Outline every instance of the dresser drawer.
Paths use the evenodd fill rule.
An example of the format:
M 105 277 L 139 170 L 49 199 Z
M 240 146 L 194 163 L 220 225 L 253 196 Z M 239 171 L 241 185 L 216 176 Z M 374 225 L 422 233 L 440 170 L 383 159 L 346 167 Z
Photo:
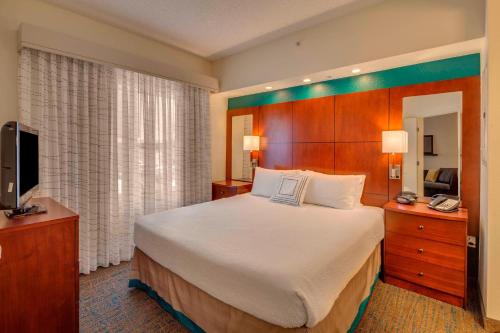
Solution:
M 462 221 L 443 220 L 415 215 L 398 213 L 391 211 L 386 211 L 386 231 L 402 234 L 410 236 L 443 242 L 461 246 L 466 246 L 466 222 Z
M 440 266 L 428 263 L 423 261 L 387 253 L 386 252 L 384 266 L 386 274 L 420 285 L 430 288 L 449 293 L 456 296 L 465 297 L 465 275 L 464 271 L 455 270 Z
M 391 232 L 387 232 L 385 238 L 384 244 L 386 253 L 407 257 L 456 270 L 463 271 L 465 270 L 465 248 L 461 246 L 424 239 Z
M 237 194 L 237 188 L 235 187 L 221 186 L 217 185 L 213 185 L 212 190 L 212 196 L 214 200 L 233 196 Z

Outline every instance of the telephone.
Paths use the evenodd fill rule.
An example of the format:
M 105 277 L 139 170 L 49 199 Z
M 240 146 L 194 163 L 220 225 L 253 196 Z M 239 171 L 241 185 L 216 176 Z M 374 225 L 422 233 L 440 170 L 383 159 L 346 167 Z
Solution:
M 403 191 L 396 197 L 396 201 L 399 203 L 404 204 L 412 204 L 416 201 L 417 197 L 417 196 L 414 192 L 408 191 Z
M 429 208 L 439 211 L 444 212 L 454 212 L 458 210 L 460 204 L 460 200 L 458 200 L 458 197 L 453 197 L 445 195 L 439 194 L 435 194 L 437 195 L 432 196 L 432 200 L 428 205 Z

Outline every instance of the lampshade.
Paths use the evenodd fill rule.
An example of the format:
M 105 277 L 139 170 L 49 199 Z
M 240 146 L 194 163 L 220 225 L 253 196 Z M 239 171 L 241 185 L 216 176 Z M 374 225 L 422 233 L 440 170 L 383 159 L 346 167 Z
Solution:
M 243 150 L 258 151 L 259 151 L 259 145 L 260 139 L 259 141 L 259 136 L 251 136 L 245 135 L 243 138 Z
M 395 131 L 382 131 L 382 153 L 407 153 L 408 149 L 408 132 L 401 130 Z

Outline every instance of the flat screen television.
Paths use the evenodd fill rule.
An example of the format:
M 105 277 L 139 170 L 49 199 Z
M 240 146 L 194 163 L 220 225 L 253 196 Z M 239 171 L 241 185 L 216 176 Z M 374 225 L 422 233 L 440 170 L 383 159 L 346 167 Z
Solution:
M 0 209 L 8 210 L 12 210 L 11 215 L 27 214 L 36 213 L 40 207 L 27 205 L 28 201 L 38 189 L 39 181 L 39 154 L 38 131 L 34 129 L 17 122 L 11 121 L 3 125 L 0 131 L 0 162 L 1 166 L 0 175 Z

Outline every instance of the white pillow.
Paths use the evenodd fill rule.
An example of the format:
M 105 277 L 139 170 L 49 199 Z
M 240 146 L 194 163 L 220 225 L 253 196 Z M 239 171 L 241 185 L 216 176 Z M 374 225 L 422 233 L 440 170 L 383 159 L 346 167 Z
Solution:
M 279 184 L 274 193 L 271 197 L 270 200 L 274 202 L 296 206 L 302 205 L 310 178 L 309 174 L 305 173 L 296 173 L 294 174 L 285 174 L 281 175 Z
M 329 175 L 311 171 L 307 171 L 311 177 L 307 189 L 304 202 L 319 205 L 342 209 L 352 209 L 362 204 L 360 202 L 366 176 L 364 175 Z
M 281 175 L 286 174 L 296 173 L 299 171 L 293 170 L 275 170 L 256 167 L 254 180 L 253 182 L 251 194 L 258 196 L 271 197 L 275 192 L 279 184 L 281 177 Z

